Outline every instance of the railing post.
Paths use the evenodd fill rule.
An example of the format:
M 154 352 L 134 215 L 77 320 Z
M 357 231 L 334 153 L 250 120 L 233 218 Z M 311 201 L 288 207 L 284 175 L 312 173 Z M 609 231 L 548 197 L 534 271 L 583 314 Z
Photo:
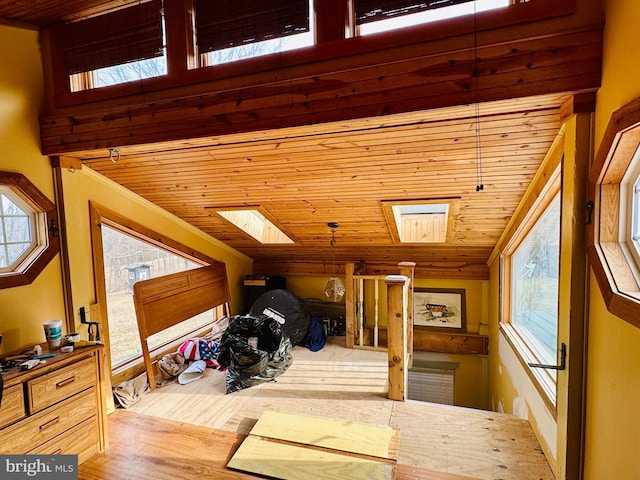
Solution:
M 388 378 L 389 382 L 388 399 L 402 401 L 406 399 L 408 370 L 407 361 L 407 307 L 409 284 L 409 278 L 403 275 L 390 275 L 385 278 L 387 290 L 388 334 L 388 363 L 389 369 Z
M 345 317 L 346 327 L 345 332 L 346 348 L 354 348 L 354 342 L 355 313 L 354 300 L 354 280 L 355 264 L 349 261 L 345 266 L 345 305 L 346 303 Z
M 406 305 L 407 309 L 407 321 L 406 325 L 407 331 L 407 348 L 406 352 L 408 357 L 406 362 L 409 369 L 413 364 L 414 337 L 413 326 L 413 302 L 414 280 L 415 262 L 402 262 L 398 264 L 400 275 L 406 276 L 409 280 L 407 303 Z

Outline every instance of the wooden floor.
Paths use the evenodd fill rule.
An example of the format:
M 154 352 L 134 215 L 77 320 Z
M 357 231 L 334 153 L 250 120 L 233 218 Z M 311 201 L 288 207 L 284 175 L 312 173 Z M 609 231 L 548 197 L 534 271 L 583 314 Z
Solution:
M 400 428 L 400 443 L 398 451 L 398 479 L 460 480 L 465 479 L 510 480 L 550 480 L 554 478 L 528 422 L 508 415 L 414 401 L 394 402 L 386 398 L 387 353 L 345 349 L 332 339 L 322 351 L 314 352 L 295 346 L 293 364 L 277 381 L 225 395 L 225 374 L 208 368 L 203 378 L 187 385 L 171 384 L 146 395 L 132 408 L 117 411 L 109 417 L 110 448 L 79 466 L 80 479 L 126 478 L 184 478 L 212 474 L 207 478 L 256 478 L 250 475 L 226 470 L 226 463 L 266 409 L 339 420 L 394 426 Z

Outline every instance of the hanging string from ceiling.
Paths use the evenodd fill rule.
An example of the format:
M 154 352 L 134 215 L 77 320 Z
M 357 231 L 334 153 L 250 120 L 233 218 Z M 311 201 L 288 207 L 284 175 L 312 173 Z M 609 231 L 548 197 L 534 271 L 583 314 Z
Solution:
M 482 170 L 482 154 L 481 145 L 480 122 L 479 80 L 479 66 L 477 32 L 478 32 L 477 19 L 477 0 L 473 2 L 474 7 L 473 16 L 473 55 L 474 55 L 472 76 L 473 76 L 475 99 L 474 97 L 475 107 L 475 144 L 476 166 L 476 192 L 484 190 Z

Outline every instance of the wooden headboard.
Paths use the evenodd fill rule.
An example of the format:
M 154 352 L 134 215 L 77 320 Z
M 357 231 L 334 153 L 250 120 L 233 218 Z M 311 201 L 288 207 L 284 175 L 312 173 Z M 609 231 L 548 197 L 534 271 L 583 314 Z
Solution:
M 152 363 L 147 340 L 150 336 L 201 313 L 219 306 L 223 306 L 225 315 L 229 316 L 229 304 L 230 298 L 225 263 L 216 263 L 209 266 L 136 282 L 133 287 L 134 302 L 145 367 L 149 384 L 152 390 L 156 387 Z

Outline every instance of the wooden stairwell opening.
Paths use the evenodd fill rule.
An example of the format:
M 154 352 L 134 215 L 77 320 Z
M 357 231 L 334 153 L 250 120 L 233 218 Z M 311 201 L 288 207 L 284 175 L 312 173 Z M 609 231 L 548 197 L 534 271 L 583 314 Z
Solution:
M 389 398 L 402 401 L 406 398 L 408 387 L 408 373 L 413 361 L 413 322 L 412 318 L 413 302 L 413 287 L 415 263 L 403 262 L 398 265 L 400 272 L 396 275 L 367 275 L 355 273 L 355 263 L 346 263 L 346 347 L 351 348 L 381 350 L 387 350 L 389 362 Z

